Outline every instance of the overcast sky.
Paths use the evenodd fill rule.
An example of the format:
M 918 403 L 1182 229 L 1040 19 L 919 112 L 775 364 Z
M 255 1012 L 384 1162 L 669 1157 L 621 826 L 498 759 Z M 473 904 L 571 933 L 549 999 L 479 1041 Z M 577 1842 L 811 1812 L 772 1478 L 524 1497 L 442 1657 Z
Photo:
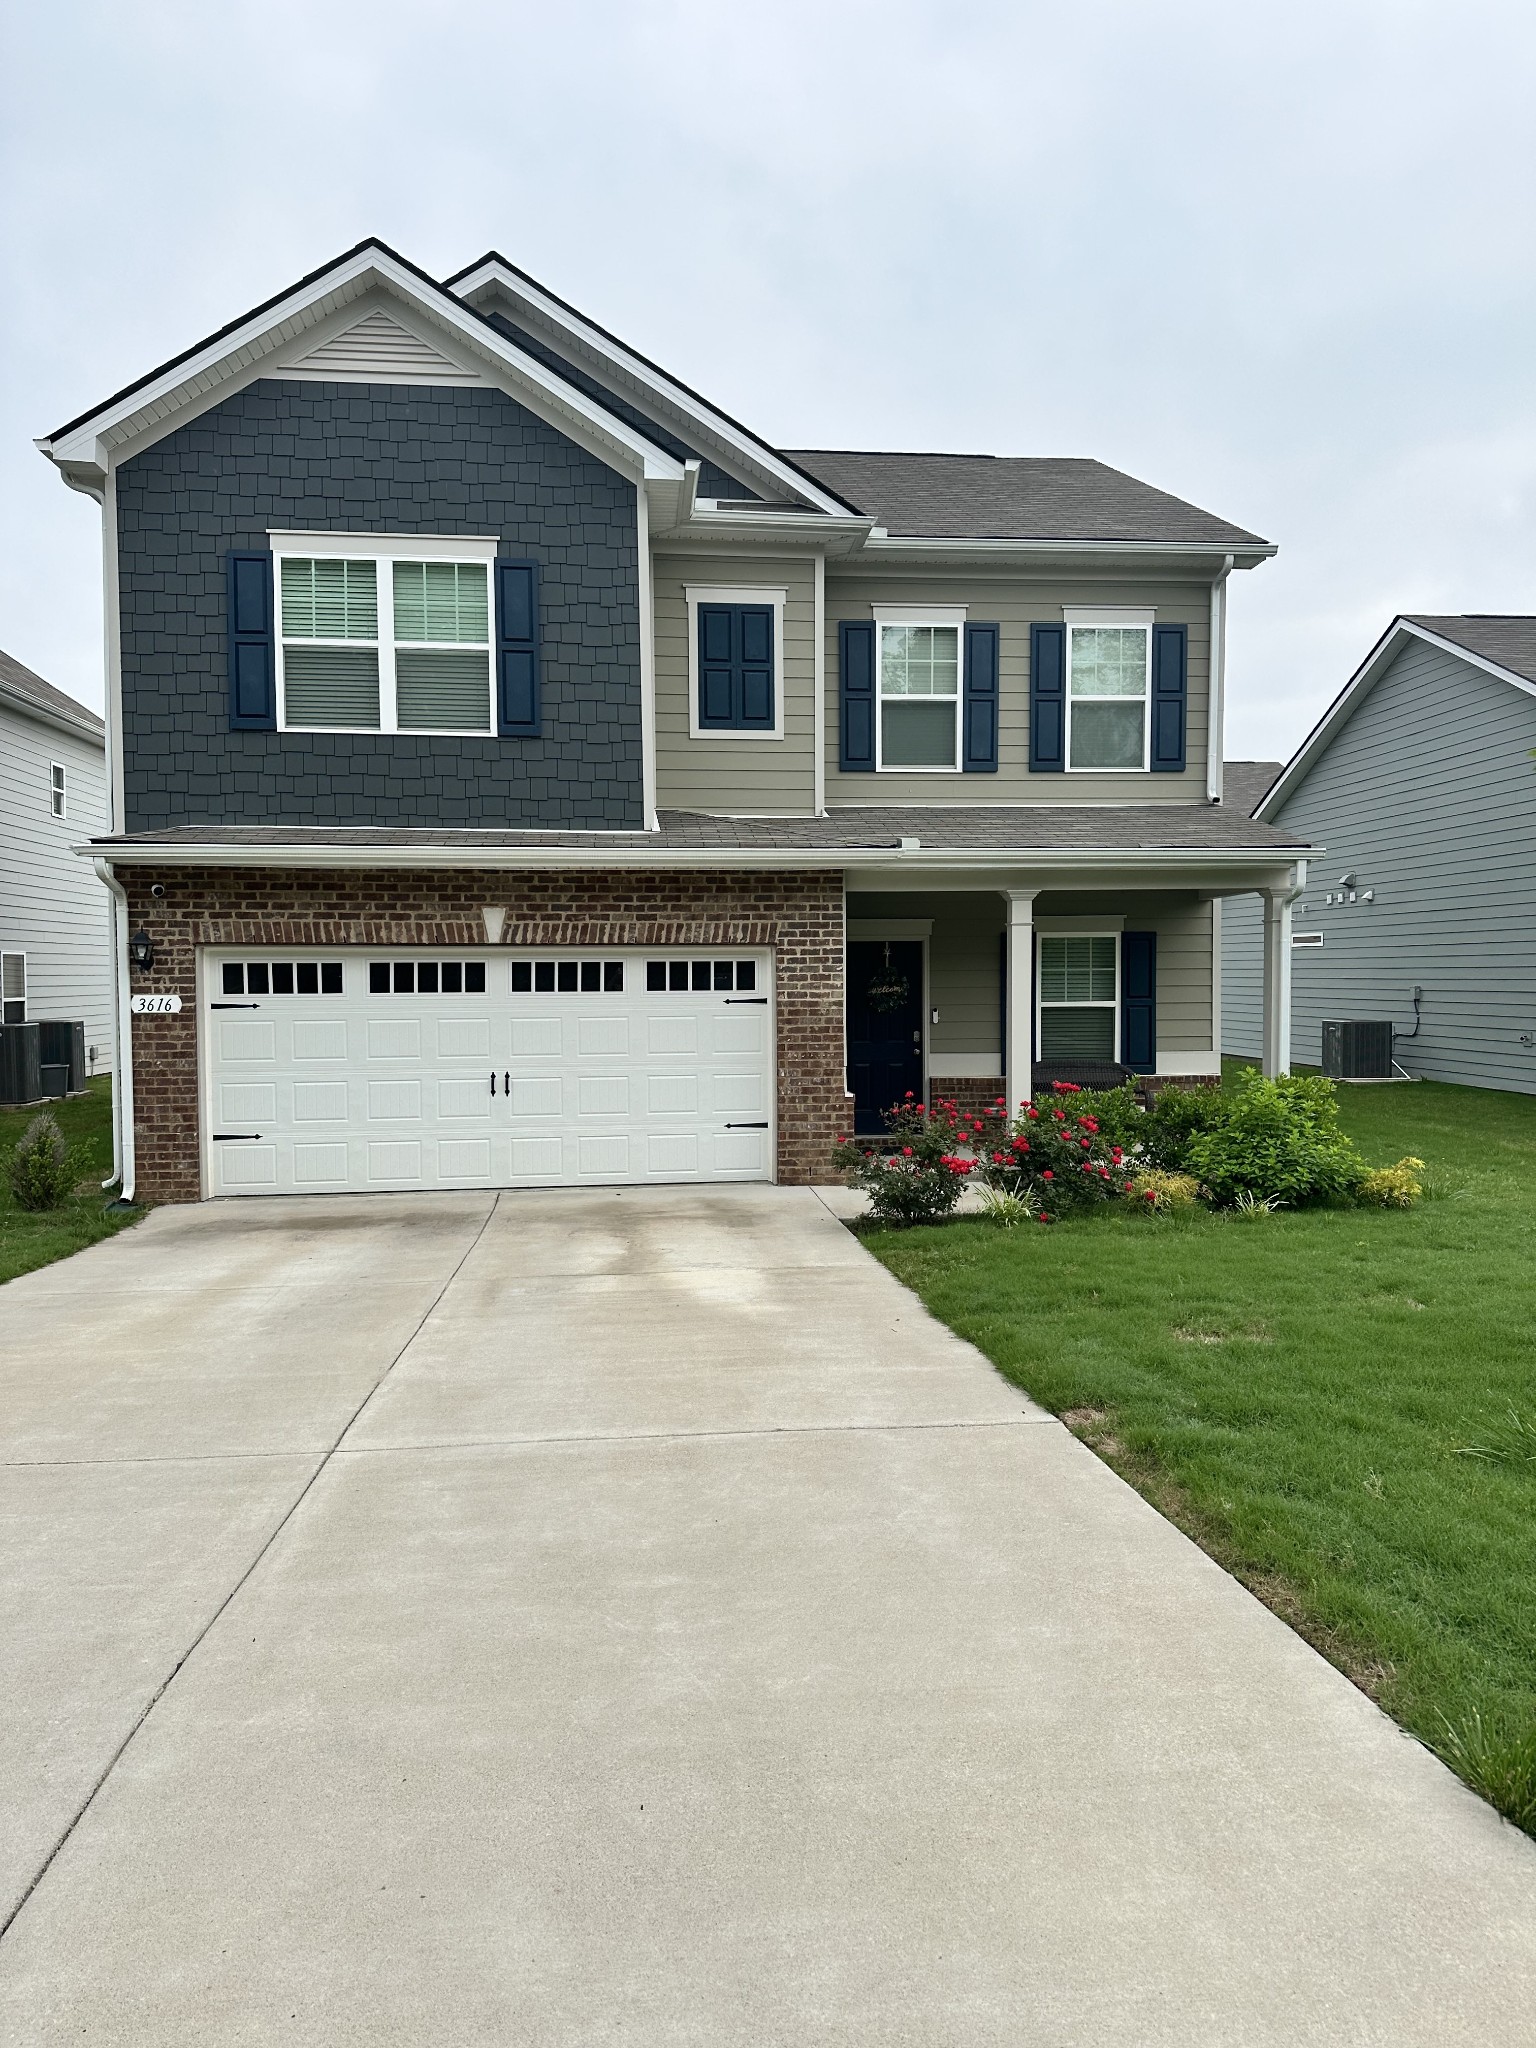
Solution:
M 52 3 L 10 8 L 0 68 L 5 329 L 0 368 L 0 646 L 90 704 L 101 704 L 99 514 L 36 454 L 33 440 L 372 232 L 439 276 L 494 247 L 778 444 L 1096 456 L 1279 542 L 1279 559 L 1233 581 L 1229 752 L 1286 755 L 1397 611 L 1536 611 L 1536 7 L 1486 0 L 1281 5 L 816 0 L 303 4 Z

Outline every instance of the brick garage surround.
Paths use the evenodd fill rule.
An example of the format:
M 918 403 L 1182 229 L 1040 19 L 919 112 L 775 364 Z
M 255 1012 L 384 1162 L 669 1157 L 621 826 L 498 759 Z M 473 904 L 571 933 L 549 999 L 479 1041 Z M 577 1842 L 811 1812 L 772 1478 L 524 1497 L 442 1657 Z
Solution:
M 195 981 L 196 947 L 485 946 L 484 907 L 506 910 L 502 946 L 766 946 L 775 948 L 779 1182 L 804 1185 L 833 1180 L 829 1151 L 852 1115 L 844 1077 L 843 890 L 841 873 L 392 871 L 123 867 L 117 871 L 129 898 L 130 929 L 145 928 L 156 952 L 152 971 L 131 973 L 133 993 L 178 993 L 185 1007 L 176 1015 L 132 1019 L 138 1196 L 148 1202 L 193 1201 L 201 1197 Z

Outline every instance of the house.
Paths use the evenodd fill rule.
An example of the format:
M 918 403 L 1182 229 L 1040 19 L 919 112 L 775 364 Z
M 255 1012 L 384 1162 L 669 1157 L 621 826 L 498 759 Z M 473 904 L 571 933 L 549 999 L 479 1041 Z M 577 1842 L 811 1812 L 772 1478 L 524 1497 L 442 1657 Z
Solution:
M 1536 619 L 1525 615 L 1398 616 L 1255 808 L 1260 822 L 1325 846 L 1294 905 L 1270 910 L 1271 937 L 1283 924 L 1292 961 L 1291 1050 L 1301 1064 L 1320 1064 L 1324 1020 L 1377 1022 L 1392 1025 L 1391 1057 L 1409 1075 L 1504 1090 L 1536 1093 Z M 1228 1051 L 1258 1053 L 1262 1045 L 1264 910 L 1253 897 L 1229 901 L 1223 909 L 1223 1028 Z
M 9 1024 L 46 1020 L 84 1021 L 87 1071 L 103 1072 L 112 1066 L 113 1014 L 107 916 L 100 885 L 72 849 L 108 824 L 103 720 L 10 656 L 0 651 L 0 1021 Z
M 1228 578 L 1269 558 L 1271 543 L 1092 460 L 777 449 L 494 253 L 442 283 L 370 240 L 67 424 L 40 444 L 66 481 L 102 502 L 107 553 L 113 825 L 90 849 L 113 892 L 133 1014 L 120 1146 L 125 1191 L 164 1201 L 259 1192 L 827 1177 L 834 1139 L 908 1091 L 981 1101 L 1029 1095 L 1039 1061 L 1115 1060 L 1150 1076 L 1205 1077 L 1218 1067 L 1212 904 L 1232 891 L 1293 889 L 1305 844 L 1222 803 L 1223 644 Z

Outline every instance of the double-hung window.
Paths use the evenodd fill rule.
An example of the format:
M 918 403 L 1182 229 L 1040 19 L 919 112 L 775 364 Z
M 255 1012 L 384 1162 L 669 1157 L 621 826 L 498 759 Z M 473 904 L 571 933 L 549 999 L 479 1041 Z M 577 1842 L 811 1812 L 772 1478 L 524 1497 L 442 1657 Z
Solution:
M 877 609 L 877 770 L 957 770 L 960 766 L 963 609 L 896 615 Z
M 50 804 L 51 814 L 55 819 L 65 819 L 67 812 L 66 771 L 64 764 L 52 763 L 50 781 Z
M 280 631 L 280 723 L 284 728 L 439 733 L 489 733 L 494 731 L 491 576 L 496 542 L 381 541 L 361 536 L 318 551 L 313 535 L 275 539 Z
M 1068 611 L 1067 765 L 1070 770 L 1146 770 L 1149 766 L 1152 613 Z
M 1038 942 L 1039 1049 L 1041 1059 L 1081 1059 L 1112 1060 L 1117 1057 L 1119 996 L 1119 939 L 1114 935 L 1040 935 Z

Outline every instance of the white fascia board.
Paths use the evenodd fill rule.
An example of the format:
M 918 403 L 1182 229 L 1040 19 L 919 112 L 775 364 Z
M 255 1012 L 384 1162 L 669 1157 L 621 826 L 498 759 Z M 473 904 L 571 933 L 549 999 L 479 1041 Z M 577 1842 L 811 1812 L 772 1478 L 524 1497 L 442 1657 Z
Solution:
M 108 840 L 74 847 L 76 854 L 126 867 L 146 865 L 236 868 L 307 867 L 341 870 L 440 868 L 509 871 L 549 869 L 655 869 L 834 870 L 871 868 L 905 877 L 930 872 L 970 875 L 1043 871 L 1074 874 L 1140 869 L 1196 875 L 1279 873 L 1319 849 L 1180 849 L 1074 848 L 900 849 L 894 846 L 772 847 L 661 847 L 646 844 L 515 847 L 271 844 L 258 847 L 156 842 L 128 843 Z M 1232 886 L 1254 888 L 1259 882 L 1251 878 Z
M 861 552 L 874 523 L 870 518 L 802 513 L 709 512 L 696 508 L 685 522 L 670 524 L 653 536 L 655 543 L 688 553 L 701 546 L 770 546 L 819 549 L 833 559 Z
M 269 359 L 334 312 L 379 285 L 450 330 L 457 340 L 542 401 L 537 409 L 583 427 L 605 447 L 647 478 L 681 482 L 683 465 L 505 339 L 450 293 L 439 290 L 430 296 L 417 276 L 378 248 L 366 248 L 152 379 L 37 446 L 61 468 L 101 465 L 103 449 L 128 439 L 153 440 L 168 430 L 191 405 L 203 410 L 209 391 L 234 380 L 249 381 Z
M 587 349 L 623 370 L 630 379 L 664 400 L 758 469 L 832 515 L 847 516 L 846 506 L 799 469 L 785 462 L 774 450 L 578 314 L 573 309 L 501 262 L 490 260 L 454 281 L 452 292 L 466 298 L 491 283 L 538 314 L 547 323 L 572 335 Z
M 1530 696 L 1536 696 L 1536 683 L 1441 635 L 1400 616 L 1396 618 L 1293 755 L 1252 815 L 1267 822 L 1293 794 L 1317 759 L 1325 752 L 1385 671 L 1411 639 L 1417 639 L 1503 681 Z

